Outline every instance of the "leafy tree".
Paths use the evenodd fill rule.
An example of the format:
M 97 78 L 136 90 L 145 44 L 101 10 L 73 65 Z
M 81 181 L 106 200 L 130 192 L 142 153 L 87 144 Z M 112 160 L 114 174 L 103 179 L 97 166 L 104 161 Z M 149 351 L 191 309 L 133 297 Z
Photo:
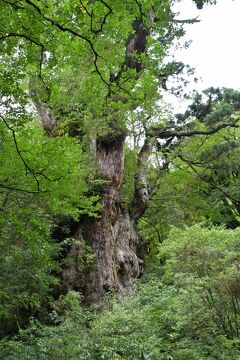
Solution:
M 238 218 L 239 214 L 238 205 L 238 167 L 239 169 L 238 157 L 239 147 L 237 139 L 239 130 L 237 128 L 233 129 L 226 128 L 225 130 L 204 140 L 198 139 L 187 141 L 185 147 L 181 148 L 177 155 L 183 165 L 177 164 L 190 173 L 199 180 L 203 187 L 202 194 L 206 200 L 215 210 L 215 216 L 212 211 L 212 221 L 218 224 L 224 223 L 231 228 L 238 226 Z M 187 112 L 186 116 L 194 116 L 202 123 L 207 123 L 212 126 L 222 121 L 226 121 L 230 118 L 234 119 L 238 119 L 239 113 L 239 93 L 231 89 L 211 89 L 206 90 L 202 95 L 198 94 Z
M 205 4 L 216 4 L 216 0 L 194 0 L 194 1 L 196 4 L 197 8 L 201 10 Z
M 169 121 L 158 104 L 161 97 L 161 88 L 166 89 L 168 77 L 180 75 L 184 64 L 174 61 L 164 65 L 164 59 L 174 41 L 179 39 L 184 33 L 183 25 L 195 20 L 177 20 L 171 8 L 173 1 L 166 0 L 158 1 L 84 1 L 37 2 L 32 0 L 10 1 L 1 0 L 1 24 L 0 31 L 3 87 L 1 93 L 3 108 L 2 120 L 15 142 L 15 150 L 22 163 L 22 168 L 29 174 L 27 187 L 34 187 L 38 191 L 47 187 L 55 194 L 54 183 L 63 191 L 51 197 L 51 205 L 58 212 L 61 197 L 62 213 L 69 212 L 74 219 L 67 220 L 66 228 L 72 227 L 69 235 L 59 236 L 75 238 L 67 252 L 65 266 L 62 275 L 68 290 L 74 289 L 82 292 L 86 303 L 101 301 L 108 292 L 115 290 L 124 295 L 132 286 L 132 280 L 142 274 L 143 260 L 136 255 L 139 241 L 136 225 L 148 207 L 150 195 L 147 176 L 149 159 L 156 146 L 162 151 L 174 144 L 175 139 L 180 140 L 197 135 L 211 135 L 227 127 L 236 128 L 238 119 L 228 115 L 230 109 L 224 108 L 224 123 L 210 121 L 203 124 L 195 124 L 187 120 L 179 124 Z M 35 163 L 28 152 L 24 157 L 21 149 L 16 146 L 17 131 L 33 112 L 33 103 L 42 126 L 49 138 L 45 144 L 59 144 L 65 152 L 56 156 L 66 165 L 53 167 L 57 174 L 53 174 L 50 166 L 45 172 L 45 160 Z M 124 149 L 129 128 L 138 123 L 144 131 L 143 145 L 138 147 L 134 163 L 136 171 L 132 185 L 132 194 L 127 194 L 127 203 L 122 203 L 120 196 L 124 170 Z M 76 179 L 81 176 L 81 169 L 71 157 L 64 158 L 68 151 L 63 147 L 73 143 L 64 134 L 75 138 L 89 162 L 92 172 L 87 179 L 93 186 L 89 188 L 88 196 L 81 196 L 84 191 L 79 194 L 77 180 L 68 179 L 65 171 L 71 167 Z M 82 249 L 90 247 L 95 255 L 91 260 L 87 271 L 81 272 Z M 101 196 L 101 209 L 96 217 L 92 206 L 96 193 Z M 69 180 L 65 183 L 50 181 L 63 175 Z M 35 139 L 35 128 L 26 127 L 30 132 L 27 138 Z M 83 205 L 85 216 L 77 219 Z
M 213 129 L 217 126 L 223 127 L 221 131 L 213 133 L 208 136 L 192 136 L 184 138 L 169 138 L 170 143 L 166 148 L 166 143 L 159 144 L 155 152 L 148 176 L 148 180 L 151 191 L 151 200 L 150 205 L 139 223 L 139 228 L 145 240 L 145 244 L 152 255 L 157 252 L 158 243 L 163 241 L 168 235 L 171 225 L 179 227 L 190 226 L 197 222 L 205 221 L 219 225 L 224 224 L 230 228 L 236 228 L 239 224 L 239 213 L 238 206 L 239 198 L 238 185 L 239 179 L 238 170 L 239 166 L 238 155 L 239 151 L 238 136 L 239 131 L 237 123 L 239 116 L 239 92 L 231 89 L 219 89 L 209 88 L 201 94 L 197 94 L 185 114 L 177 114 L 173 123 L 175 128 L 184 126 L 186 124 L 191 127 L 198 126 L 203 129 L 207 125 Z M 230 118 L 236 123 L 232 127 L 224 126 Z
M 78 219 L 80 213 L 94 214 L 100 207 L 96 205 L 97 197 L 86 196 L 87 189 L 85 180 L 88 170 L 84 162 L 84 156 L 77 143 L 73 139 L 66 137 L 48 139 L 40 127 L 33 121 L 24 126 L 12 128 L 4 116 L 0 125 L 1 143 L 0 209 L 0 225 L 1 231 L 0 240 L 0 264 L 1 274 L 0 279 L 1 317 L 0 336 L 15 332 L 16 328 L 25 325 L 30 316 L 35 315 L 44 318 L 49 303 L 53 294 L 52 289 L 60 284 L 56 275 L 60 273 L 61 269 L 56 261 L 64 249 L 50 239 L 55 226 L 54 221 L 60 216 L 69 216 Z

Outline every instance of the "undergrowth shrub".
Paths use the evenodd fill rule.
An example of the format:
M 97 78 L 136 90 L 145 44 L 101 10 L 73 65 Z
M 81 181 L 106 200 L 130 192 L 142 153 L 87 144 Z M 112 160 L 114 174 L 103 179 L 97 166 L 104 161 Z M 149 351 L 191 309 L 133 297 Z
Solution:
M 55 360 L 59 359 L 78 360 L 84 359 L 101 360 L 127 359 L 134 360 L 140 359 L 159 360 L 200 360 L 211 359 L 227 360 L 240 358 L 239 337 L 239 303 L 240 299 L 239 282 L 240 230 L 227 230 L 219 228 L 210 229 L 199 226 L 194 226 L 185 230 L 173 229 L 169 237 L 159 250 L 159 255 L 165 262 L 162 278 L 157 275 L 145 275 L 138 284 L 139 291 L 137 296 L 120 299 L 109 300 L 103 308 L 99 306 L 87 311 L 81 308 L 81 296 L 75 292 L 71 292 L 57 301 L 51 315 L 55 326 L 45 326 L 33 320 L 29 329 L 21 330 L 17 338 L 9 340 L 5 339 L 1 343 L 0 357 L 7 360 Z

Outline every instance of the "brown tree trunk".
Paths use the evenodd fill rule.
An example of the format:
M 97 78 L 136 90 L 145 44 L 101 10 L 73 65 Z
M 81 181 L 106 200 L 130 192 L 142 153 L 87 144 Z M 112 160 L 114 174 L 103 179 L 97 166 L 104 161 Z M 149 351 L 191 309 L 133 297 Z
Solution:
M 96 154 L 97 164 L 103 176 L 108 182 L 104 185 L 102 193 L 102 209 L 100 218 L 86 219 L 76 234 L 80 241 L 78 245 L 74 245 L 69 252 L 69 256 L 73 259 L 64 271 L 63 275 L 68 287 L 83 292 L 85 303 L 89 304 L 102 301 L 108 291 L 116 291 L 118 294 L 123 295 L 134 291 L 133 280 L 141 275 L 143 270 L 143 261 L 137 257 L 136 252 L 139 240 L 135 227 L 135 219 L 131 218 L 128 209 L 124 209 L 121 205 L 119 195 L 120 188 L 123 176 L 124 166 L 124 148 L 125 136 L 121 134 L 109 140 L 105 139 L 98 140 L 96 146 Z M 93 261 L 85 272 L 83 271 L 79 261 L 83 256 L 83 248 L 81 242 L 90 246 L 95 257 Z
M 73 289 L 83 292 L 85 303 L 101 302 L 109 291 L 115 291 L 121 295 L 133 292 L 133 280 L 139 277 L 143 271 L 143 260 L 137 257 L 137 248 L 139 244 L 139 237 L 135 228 L 137 220 L 143 215 L 148 203 L 148 192 L 145 173 L 145 166 L 144 162 L 149 155 L 152 144 L 148 143 L 139 154 L 139 172 L 136 176 L 136 183 L 135 200 L 130 209 L 122 207 L 119 195 L 123 177 L 124 167 L 124 152 L 125 134 L 121 133 L 116 135 L 110 134 L 104 138 L 98 138 L 94 150 L 96 161 L 96 165 L 102 176 L 108 182 L 102 187 L 101 198 L 102 208 L 100 218 L 86 218 L 81 223 L 73 236 L 75 240 L 68 251 L 66 265 L 63 271 L 62 276 L 68 290 Z M 137 19 L 133 24 L 133 33 L 126 42 L 126 57 L 117 74 L 111 74 L 109 81 L 117 84 L 125 71 L 130 68 L 136 70 L 136 80 L 139 76 L 143 66 L 140 61 L 135 59 L 135 52 L 139 55 L 145 52 L 149 30 Z M 48 90 L 40 77 L 32 77 L 30 84 L 30 94 L 37 109 L 43 127 L 49 136 L 54 136 L 58 135 L 57 122 L 47 104 Z M 46 102 L 40 97 L 46 93 Z

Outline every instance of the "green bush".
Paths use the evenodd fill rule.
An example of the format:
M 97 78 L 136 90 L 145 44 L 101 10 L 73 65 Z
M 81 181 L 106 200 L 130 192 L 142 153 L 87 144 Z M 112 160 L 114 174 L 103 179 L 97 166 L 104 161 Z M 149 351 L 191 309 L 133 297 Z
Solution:
M 236 354 L 240 355 L 239 351 L 240 319 L 240 283 L 239 279 L 240 249 L 240 229 L 230 230 L 219 228 L 209 229 L 196 225 L 185 230 L 173 229 L 168 239 L 160 249 L 160 257 L 165 258 L 166 262 L 163 281 L 176 289 L 177 294 L 175 298 L 176 322 L 178 328 L 179 346 L 185 345 L 191 348 L 194 344 L 202 349 L 212 358 L 225 359 L 229 357 L 235 359 Z
M 9 341 L 2 341 L 0 356 L 7 360 L 51 360 L 60 359 L 79 360 L 83 359 L 94 360 L 102 359 L 111 360 L 115 359 L 184 360 L 211 360 L 215 359 L 224 360 L 236 360 L 240 359 L 239 334 L 240 319 L 239 315 L 240 287 L 239 281 L 240 230 L 227 230 L 220 228 L 209 229 L 199 226 L 194 226 L 185 230 L 173 229 L 169 237 L 160 248 L 159 255 L 165 262 L 162 279 L 156 275 L 145 275 L 138 284 L 139 291 L 137 296 L 120 299 L 111 300 L 103 307 L 96 307 L 89 311 L 81 309 L 81 296 L 75 292 L 71 292 L 57 301 L 55 305 L 55 309 L 50 315 L 58 326 L 44 326 L 34 321 L 28 329 L 21 331 L 18 337 Z

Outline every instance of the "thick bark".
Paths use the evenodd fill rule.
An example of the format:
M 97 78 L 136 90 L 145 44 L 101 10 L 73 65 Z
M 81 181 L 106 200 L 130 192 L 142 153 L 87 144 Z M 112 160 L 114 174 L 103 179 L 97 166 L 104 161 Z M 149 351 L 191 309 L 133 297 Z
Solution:
M 94 218 L 86 217 L 79 225 L 77 230 L 72 234 L 75 240 L 70 247 L 66 256 L 66 265 L 62 272 L 62 276 L 67 290 L 73 289 L 81 291 L 84 296 L 84 303 L 89 304 L 96 302 L 101 302 L 109 291 L 116 291 L 118 294 L 123 295 L 134 291 L 133 280 L 141 275 L 143 271 L 143 261 L 136 256 L 137 249 L 139 242 L 139 238 L 135 228 L 136 221 L 140 216 L 130 216 L 128 209 L 122 207 L 119 194 L 124 172 L 124 155 L 125 133 L 120 133 L 117 135 L 106 136 L 105 138 L 99 138 L 95 141 L 91 141 L 90 147 L 96 160 L 96 167 L 100 172 L 102 178 L 106 180 L 106 184 L 101 188 L 101 197 L 102 209 L 99 218 Z M 39 85 L 32 80 L 30 87 L 30 93 L 39 114 L 43 128 L 49 136 L 56 136 L 57 132 L 57 122 L 48 106 L 40 98 L 38 89 Z M 136 205 L 141 203 L 139 196 Z M 85 252 L 90 250 L 91 249 L 92 254 Z
M 122 207 L 120 202 L 119 193 L 122 181 L 124 168 L 124 149 L 125 135 L 120 134 L 104 139 L 98 139 L 94 148 L 97 167 L 108 182 L 104 187 L 101 194 L 102 208 L 101 217 L 98 219 L 87 219 L 81 227 L 81 233 L 82 241 L 90 246 L 95 256 L 95 260 L 87 273 L 83 276 L 79 275 L 78 263 L 75 259 L 72 264 L 75 265 L 75 271 L 71 265 L 64 273 L 66 283 L 71 284 L 71 288 L 81 291 L 84 295 L 84 299 L 87 304 L 95 302 L 101 302 L 109 291 L 116 291 L 120 296 L 134 291 L 133 280 L 139 277 L 143 272 L 143 260 L 137 257 L 137 248 L 139 244 L 139 237 L 135 229 L 136 223 L 147 207 L 148 199 L 148 194 L 144 163 L 153 145 L 149 144 L 144 148 L 139 157 L 139 174 L 136 182 L 135 201 L 130 212 L 129 209 Z M 132 55 L 135 51 L 139 55 L 145 52 L 146 45 L 149 32 L 140 21 L 136 20 L 133 24 L 134 33 L 129 38 L 126 45 L 126 56 L 125 61 L 117 74 L 112 74 L 109 81 L 118 83 L 122 75 L 126 68 L 135 68 L 138 74 L 142 69 L 142 65 L 139 59 L 138 60 Z M 77 249 L 71 249 L 69 255 L 75 258 L 81 258 L 81 246 Z M 67 278 L 70 273 L 71 281 Z
M 135 178 L 135 190 L 134 199 L 129 210 L 121 205 L 119 194 L 123 176 L 124 166 L 124 150 L 125 134 L 109 135 L 109 138 L 98 138 L 95 144 L 94 140 L 90 144 L 96 160 L 96 165 L 102 176 L 108 182 L 103 186 L 101 194 L 102 210 L 99 218 L 86 217 L 78 226 L 73 235 L 75 239 L 68 252 L 66 265 L 62 275 L 68 289 L 80 290 L 84 295 L 84 299 L 87 304 L 102 301 L 107 292 L 115 289 L 120 295 L 132 290 L 133 279 L 139 277 L 142 272 L 142 261 L 136 256 L 139 239 L 135 226 L 138 219 L 144 214 L 149 202 L 149 190 L 147 182 L 147 162 L 157 138 L 164 139 L 168 145 L 175 137 L 180 138 L 197 134 L 213 134 L 213 129 L 208 132 L 196 131 L 180 133 L 170 129 L 163 129 L 153 128 L 146 135 L 146 139 L 138 158 L 138 171 Z M 100 56 L 97 52 L 92 37 L 87 37 L 65 25 L 61 25 L 57 20 L 47 16 L 30 0 L 25 1 L 46 23 L 50 24 L 56 29 L 84 41 L 89 46 L 94 58 L 95 71 L 101 79 L 109 88 L 109 96 L 111 100 L 125 103 L 130 100 L 122 95 L 121 85 L 127 80 L 123 77 L 129 69 L 135 69 L 135 81 L 139 79 L 144 66 L 141 55 L 146 52 L 147 40 L 151 30 L 144 25 L 144 20 L 148 15 L 142 12 L 142 7 L 136 0 L 139 10 L 137 17 L 132 24 L 132 33 L 126 40 L 126 46 L 125 57 L 117 72 L 110 74 L 109 83 L 104 79 L 99 70 L 98 63 Z M 40 71 L 39 75 L 32 77 L 30 84 L 30 94 L 37 109 L 43 127 L 49 136 L 56 136 L 58 132 L 57 121 L 48 104 L 50 93 L 43 80 Z M 149 14 L 152 22 L 158 21 L 152 9 Z M 36 56 L 41 66 L 42 58 L 42 53 L 37 51 Z M 103 20 L 101 27 L 112 10 L 107 6 L 108 10 L 107 14 Z M 94 259 L 88 252 L 89 247 L 94 255 Z M 133 102 L 132 109 L 140 104 Z
M 69 256 L 73 258 L 70 265 L 65 269 L 63 275 L 68 287 L 76 290 L 80 290 L 84 295 L 85 304 L 102 301 L 108 291 L 116 291 L 118 294 L 123 295 L 133 291 L 133 279 L 138 277 L 142 274 L 143 268 L 143 261 L 137 257 L 136 252 L 139 241 L 139 238 L 135 229 L 135 219 L 130 218 L 129 211 L 121 206 L 119 199 L 119 192 L 122 180 L 124 167 L 124 147 L 125 135 L 119 135 L 110 140 L 102 139 L 97 141 L 96 151 L 98 168 L 102 171 L 102 175 L 108 182 L 104 187 L 102 193 L 102 209 L 101 216 L 96 219 L 85 219 L 84 223 L 80 225 L 76 235 L 81 242 L 77 245 L 73 245 L 69 252 Z M 95 255 L 95 259 L 85 273 L 80 265 L 79 261 L 83 256 L 81 243 L 89 245 Z

